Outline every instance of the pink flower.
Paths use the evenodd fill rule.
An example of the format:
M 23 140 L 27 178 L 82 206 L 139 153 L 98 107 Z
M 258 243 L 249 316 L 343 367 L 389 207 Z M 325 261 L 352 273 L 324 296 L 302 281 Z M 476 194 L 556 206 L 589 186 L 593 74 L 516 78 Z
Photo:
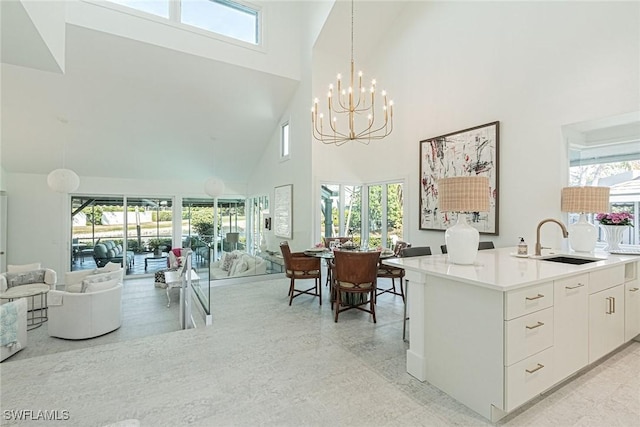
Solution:
M 626 212 L 618 212 L 616 213 L 601 213 L 597 214 L 595 218 L 603 225 L 633 226 L 632 220 L 634 216 Z

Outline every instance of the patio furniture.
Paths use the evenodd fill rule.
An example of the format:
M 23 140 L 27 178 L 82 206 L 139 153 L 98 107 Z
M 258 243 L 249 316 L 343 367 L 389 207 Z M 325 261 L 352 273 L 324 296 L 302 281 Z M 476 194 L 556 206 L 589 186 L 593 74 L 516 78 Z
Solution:
M 105 241 L 101 241 L 94 246 L 93 251 L 94 259 L 98 267 L 102 267 L 111 262 L 118 263 L 122 266 L 128 269 L 134 264 L 135 260 L 134 251 L 128 251 L 124 252 L 121 244 L 117 244 L 109 239 Z

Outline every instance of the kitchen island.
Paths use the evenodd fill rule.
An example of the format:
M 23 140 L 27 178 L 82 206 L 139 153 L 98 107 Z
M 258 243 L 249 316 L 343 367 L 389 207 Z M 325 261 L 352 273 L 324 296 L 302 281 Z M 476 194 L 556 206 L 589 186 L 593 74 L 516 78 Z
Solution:
M 523 404 L 601 358 L 640 334 L 640 294 L 638 276 L 639 257 L 611 255 L 604 252 L 567 255 L 595 259 L 581 266 L 543 260 L 552 253 L 546 251 L 541 258 L 515 256 L 516 247 L 480 251 L 473 265 L 448 264 L 446 255 L 390 259 L 384 260 L 385 264 L 401 267 L 406 270 L 410 324 L 410 346 L 407 352 L 407 372 L 421 381 L 427 381 L 490 420 L 496 421 Z

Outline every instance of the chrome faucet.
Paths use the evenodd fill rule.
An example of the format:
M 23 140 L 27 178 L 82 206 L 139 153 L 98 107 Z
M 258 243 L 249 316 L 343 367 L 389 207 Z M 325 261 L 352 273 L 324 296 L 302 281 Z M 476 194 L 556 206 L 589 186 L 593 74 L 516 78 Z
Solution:
M 543 220 L 538 224 L 536 233 L 535 256 L 541 256 L 541 251 L 543 248 L 540 243 L 540 232 L 541 226 L 545 223 L 549 222 L 553 222 L 557 224 L 561 227 L 564 239 L 568 237 L 568 232 L 564 224 L 557 220 L 552 218 L 548 218 Z M 549 248 L 544 248 L 547 249 Z

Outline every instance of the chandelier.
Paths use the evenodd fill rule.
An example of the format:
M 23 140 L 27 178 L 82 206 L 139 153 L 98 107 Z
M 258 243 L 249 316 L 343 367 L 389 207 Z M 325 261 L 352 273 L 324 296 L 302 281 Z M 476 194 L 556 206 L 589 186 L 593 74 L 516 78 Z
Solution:
M 364 144 L 368 144 L 373 140 L 379 140 L 389 135 L 393 129 L 393 101 L 387 99 L 387 94 L 384 90 L 380 92 L 381 102 L 380 116 L 376 116 L 376 79 L 372 80 L 369 89 L 363 87 L 362 82 L 363 73 L 359 70 L 356 81 L 353 50 L 354 40 L 354 4 L 352 0 L 351 5 L 351 57 L 349 83 L 347 88 L 343 87 L 341 74 L 337 74 L 337 85 L 330 84 L 327 96 L 328 113 L 329 119 L 325 129 L 324 114 L 319 113 L 318 98 L 315 98 L 311 111 L 313 134 L 314 138 L 326 144 L 333 144 L 339 146 L 349 141 L 357 141 Z M 378 120 L 381 116 L 383 120 Z

